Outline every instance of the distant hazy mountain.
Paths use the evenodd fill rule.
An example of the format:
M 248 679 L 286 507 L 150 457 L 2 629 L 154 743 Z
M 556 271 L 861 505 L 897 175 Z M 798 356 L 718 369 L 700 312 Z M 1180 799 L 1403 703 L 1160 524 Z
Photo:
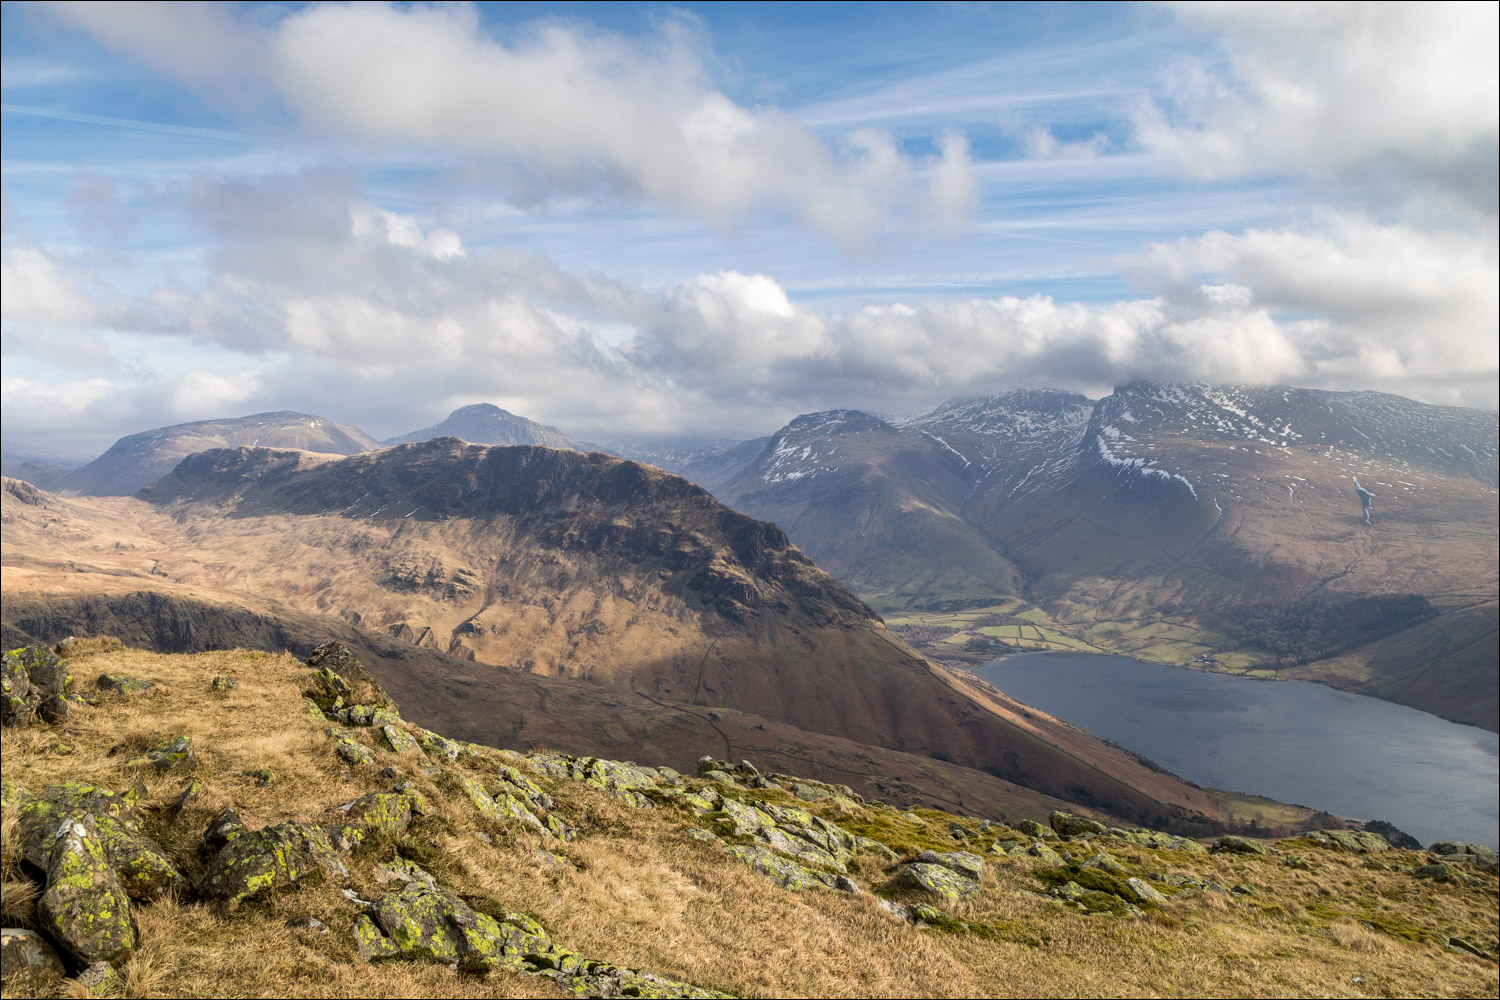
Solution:
M 904 426 L 924 432 L 946 447 L 952 448 L 967 461 L 978 466 L 983 477 L 1003 473 L 1034 459 L 1059 452 L 1073 444 L 1093 413 L 1094 401 L 1080 394 L 1048 389 L 1018 389 L 983 398 L 950 401 L 925 414 L 899 421 Z
M 770 438 L 764 437 L 744 441 L 720 438 L 668 437 L 618 440 L 610 443 L 609 451 L 622 457 L 658 467 L 690 480 L 716 494 L 725 482 L 737 475 L 758 456 Z
M 23 480 L 46 490 L 57 490 L 69 472 L 85 464 L 90 460 L 89 456 L 23 446 L 7 447 L 0 455 L 0 473 L 7 477 Z
M 578 441 L 555 428 L 513 414 L 492 404 L 482 403 L 457 408 L 443 421 L 433 426 L 388 439 L 384 443 L 388 445 L 415 443 L 442 437 L 455 437 L 474 444 L 491 445 L 536 445 L 587 452 L 601 450 L 596 446 Z
M 782 525 L 796 542 L 875 606 L 889 610 L 975 607 L 1018 596 L 1088 647 L 1133 650 L 1150 629 L 1178 629 L 1180 659 L 1248 648 L 1293 672 L 1493 728 L 1500 698 L 1495 681 L 1497 428 L 1495 413 L 1424 404 L 1388 394 L 1270 387 L 1142 382 L 1121 387 L 1097 404 L 1067 392 L 1019 392 L 950 404 L 896 424 L 846 410 L 797 417 L 718 491 L 726 503 Z M 1432 609 L 1386 627 L 1369 598 L 1416 595 Z
M 350 455 L 380 447 L 379 443 L 358 429 L 317 416 L 289 411 L 277 411 L 241 417 L 201 421 L 154 429 L 123 437 L 100 457 L 63 477 L 57 488 L 92 495 L 130 495 L 167 473 L 188 455 L 209 449 L 231 447 L 275 447 L 344 455 Z
M 901 427 L 857 410 L 836 410 L 800 416 L 774 435 L 750 463 L 724 480 L 716 493 L 725 503 L 781 525 L 807 553 L 876 606 L 895 607 L 1018 593 L 1021 577 L 990 541 L 962 517 L 963 505 L 981 476 L 979 467 L 929 432 L 913 427 Z

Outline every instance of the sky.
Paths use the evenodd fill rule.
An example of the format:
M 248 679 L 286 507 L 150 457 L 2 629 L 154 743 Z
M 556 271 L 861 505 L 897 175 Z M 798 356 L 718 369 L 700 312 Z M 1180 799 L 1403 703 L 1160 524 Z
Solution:
M 1438 404 L 1496 408 L 1500 375 L 1499 88 L 1497 4 L 380 4 L 4 3 L 0 20 L 0 253 L 4 447 L 9 454 L 96 455 L 119 436 L 156 426 L 287 408 L 322 415 L 383 438 L 435 423 L 457 406 L 487 401 L 596 442 L 685 435 L 748 438 L 771 432 L 796 414 L 843 406 L 896 415 L 1022 385 L 1100 394 L 1139 377 L 1383 390 Z

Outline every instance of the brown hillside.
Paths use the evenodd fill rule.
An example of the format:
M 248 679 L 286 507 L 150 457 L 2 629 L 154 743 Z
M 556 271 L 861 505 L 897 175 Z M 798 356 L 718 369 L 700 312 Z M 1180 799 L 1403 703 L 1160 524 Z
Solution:
M 696 487 L 665 473 L 602 456 L 535 448 L 485 449 L 448 439 L 343 460 L 261 450 L 204 453 L 185 462 L 143 500 L 6 500 L 5 620 L 25 632 L 22 621 L 78 621 L 78 608 L 58 610 L 57 600 L 154 590 L 282 619 L 305 615 L 305 635 L 330 618 L 384 643 L 406 639 L 429 658 L 416 669 L 398 659 L 371 665 L 397 696 L 457 732 L 492 731 L 501 712 L 512 727 L 538 711 L 577 732 L 566 745 L 582 746 L 609 734 L 615 753 L 650 739 L 678 758 L 704 752 L 702 722 L 685 722 L 681 739 L 651 721 L 622 726 L 610 719 L 609 700 L 707 718 L 744 713 L 743 742 L 769 747 L 838 739 L 984 773 L 964 780 L 995 809 L 1016 797 L 1001 780 L 1128 819 L 1197 828 L 1234 820 L 1237 804 L 1186 784 L 1065 726 L 1042 728 L 1011 706 L 983 703 L 891 636 L 869 609 L 788 543 L 780 530 L 729 510 Z M 581 684 L 568 696 L 592 708 L 549 705 L 555 679 Z M 460 670 L 471 685 L 447 684 Z

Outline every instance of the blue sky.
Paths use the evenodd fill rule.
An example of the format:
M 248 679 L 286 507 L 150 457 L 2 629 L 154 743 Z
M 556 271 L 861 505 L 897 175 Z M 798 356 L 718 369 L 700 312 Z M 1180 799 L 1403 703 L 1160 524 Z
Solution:
M 904 413 L 1017 385 L 1051 385 L 1100 394 L 1127 378 L 1154 377 L 1384 389 L 1443 404 L 1497 405 L 1496 10 L 1494 5 L 823 5 L 6 5 L 3 9 L 3 234 L 4 446 L 95 454 L 119 435 L 166 423 L 284 408 L 315 412 L 385 437 L 434 422 L 456 406 L 487 400 L 596 441 L 637 434 L 761 435 L 798 413 L 837 405 Z

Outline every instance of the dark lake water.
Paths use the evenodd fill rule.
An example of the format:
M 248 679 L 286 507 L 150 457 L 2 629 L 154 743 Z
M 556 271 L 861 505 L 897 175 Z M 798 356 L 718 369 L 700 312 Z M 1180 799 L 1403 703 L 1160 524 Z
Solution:
M 1425 843 L 1453 839 L 1500 846 L 1500 737 L 1483 729 L 1452 723 L 1414 709 L 1309 683 L 1247 679 L 1150 664 L 1126 657 L 1060 653 L 1010 655 L 977 671 L 978 675 L 1016 698 L 1147 757 L 1194 783 L 1266 796 L 1360 819 L 1385 819 Z

